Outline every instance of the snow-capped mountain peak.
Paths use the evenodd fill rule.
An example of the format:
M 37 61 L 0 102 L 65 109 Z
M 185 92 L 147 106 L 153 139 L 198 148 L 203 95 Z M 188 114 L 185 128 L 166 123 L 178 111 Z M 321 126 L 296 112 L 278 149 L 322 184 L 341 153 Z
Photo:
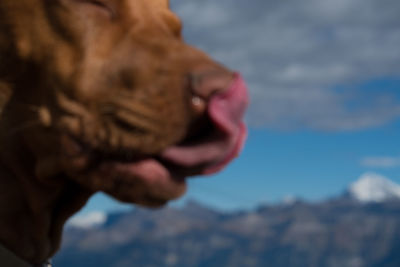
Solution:
M 107 221 L 107 217 L 108 217 L 106 213 L 101 211 L 95 211 L 90 213 L 82 215 L 76 215 L 73 217 L 68 221 L 68 225 L 72 227 L 79 228 L 87 229 L 102 225 Z
M 392 199 L 400 199 L 400 185 L 397 184 L 383 176 L 373 173 L 367 173 L 362 175 L 359 180 L 350 185 L 348 191 L 351 197 L 361 202 L 381 202 Z

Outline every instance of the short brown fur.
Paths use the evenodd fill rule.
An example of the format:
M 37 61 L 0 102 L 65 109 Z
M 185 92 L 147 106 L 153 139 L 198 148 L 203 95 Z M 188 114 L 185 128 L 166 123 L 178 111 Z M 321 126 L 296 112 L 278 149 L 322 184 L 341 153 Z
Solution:
M 200 113 L 191 107 L 191 92 L 187 88 L 187 74 L 195 71 L 208 70 L 230 73 L 203 53 L 187 45 L 182 41 L 180 20 L 169 10 L 168 0 L 1 0 L 0 5 L 0 106 L 2 112 L 0 123 L 0 243 L 30 263 L 40 263 L 52 256 L 59 248 L 62 228 L 67 219 L 80 209 L 94 192 L 103 191 L 122 201 L 152 206 L 158 206 L 183 194 L 186 187 L 183 181 L 170 181 L 167 185 L 125 178 L 93 168 L 93 157 L 100 153 L 118 153 L 122 151 L 133 151 L 137 157 L 156 154 L 172 144 L 179 142 L 187 135 Z M 92 154 L 82 154 L 76 140 L 92 149 Z

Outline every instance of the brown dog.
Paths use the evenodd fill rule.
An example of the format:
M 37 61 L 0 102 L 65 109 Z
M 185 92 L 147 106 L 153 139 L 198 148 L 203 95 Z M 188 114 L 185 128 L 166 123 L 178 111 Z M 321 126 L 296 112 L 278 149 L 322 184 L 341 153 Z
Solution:
M 156 207 L 182 195 L 186 188 L 185 177 L 213 173 L 221 169 L 237 155 L 243 143 L 245 133 L 242 118 L 247 102 L 246 91 L 241 78 L 210 59 L 203 53 L 182 42 L 180 21 L 169 9 L 168 0 L 0 0 L 0 104 L 5 103 L 0 123 L 0 243 L 19 257 L 33 264 L 39 264 L 53 255 L 59 246 L 63 224 L 72 215 L 81 208 L 94 192 L 103 191 L 122 201 Z

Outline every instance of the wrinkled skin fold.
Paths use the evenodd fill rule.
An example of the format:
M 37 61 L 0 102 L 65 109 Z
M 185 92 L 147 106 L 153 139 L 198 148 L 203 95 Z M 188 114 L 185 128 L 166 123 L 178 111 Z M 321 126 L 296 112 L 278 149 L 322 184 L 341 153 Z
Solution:
M 1 0 L 0 5 L 0 183 L 0 243 L 28 262 L 38 264 L 52 256 L 59 247 L 62 228 L 66 220 L 83 206 L 93 193 L 103 191 L 121 201 L 156 207 L 182 195 L 186 191 L 185 177 L 219 171 L 239 153 L 246 135 L 242 119 L 247 103 L 247 96 L 240 77 L 211 59 L 204 53 L 184 43 L 181 36 L 181 22 L 169 9 L 168 0 Z

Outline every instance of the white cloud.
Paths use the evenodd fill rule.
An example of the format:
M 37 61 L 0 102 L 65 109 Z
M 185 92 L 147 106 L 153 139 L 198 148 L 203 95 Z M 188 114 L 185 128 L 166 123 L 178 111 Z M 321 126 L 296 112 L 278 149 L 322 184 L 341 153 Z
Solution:
M 400 157 L 367 157 L 361 160 L 361 165 L 366 167 L 379 168 L 389 168 L 400 167 Z
M 352 130 L 380 126 L 400 116 L 400 101 L 395 98 L 396 94 L 382 89 L 376 94 L 357 89 L 357 85 L 383 77 L 400 77 L 400 19 L 400 0 L 351 0 L 290 0 L 284 1 L 262 0 L 243 1 L 227 0 L 191 0 L 174 0 L 173 7 L 185 21 L 185 35 L 187 40 L 205 50 L 222 62 L 243 72 L 249 83 L 253 100 L 248 119 L 253 125 L 281 128 L 300 128 L 304 127 L 327 130 Z M 347 89 L 341 91 L 337 90 L 339 86 Z
M 72 217 L 68 222 L 68 225 L 73 227 L 86 229 L 90 228 L 104 224 L 107 220 L 107 214 L 103 212 L 99 211 L 95 211 L 97 212 L 92 212 L 84 215 L 80 215 Z

